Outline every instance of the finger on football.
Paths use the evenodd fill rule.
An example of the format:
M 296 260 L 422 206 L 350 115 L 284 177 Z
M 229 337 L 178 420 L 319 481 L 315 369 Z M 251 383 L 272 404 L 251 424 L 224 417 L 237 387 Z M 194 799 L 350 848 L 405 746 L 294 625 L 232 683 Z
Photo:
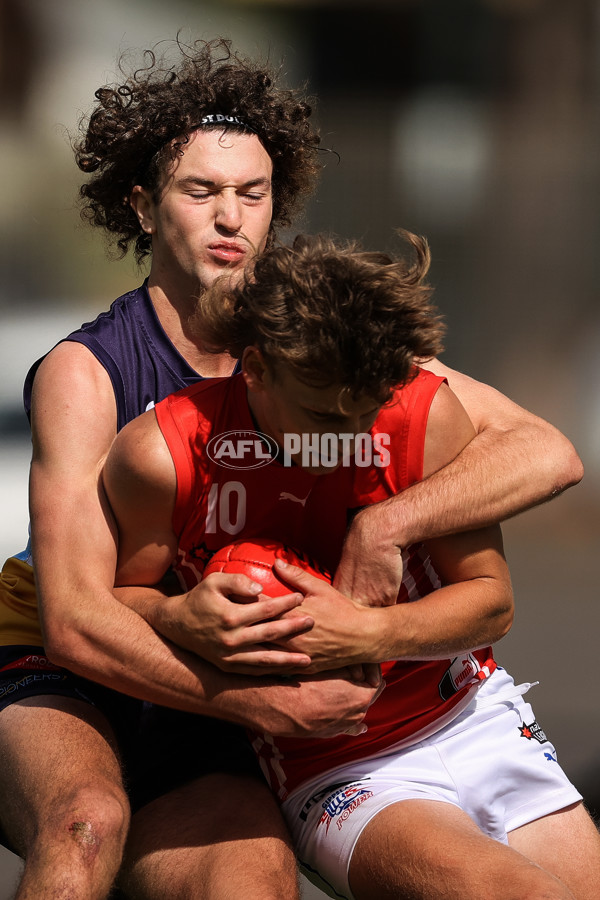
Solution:
M 262 590 L 262 585 L 256 581 L 243 574 L 237 573 L 230 573 L 217 572 L 207 575 L 201 582 L 219 592 L 240 603 L 254 602 L 258 597 Z
M 322 588 L 323 584 L 323 580 L 303 569 L 276 557 L 273 564 L 273 568 L 277 571 L 278 576 L 286 583 L 297 589 L 307 592 L 312 589 Z

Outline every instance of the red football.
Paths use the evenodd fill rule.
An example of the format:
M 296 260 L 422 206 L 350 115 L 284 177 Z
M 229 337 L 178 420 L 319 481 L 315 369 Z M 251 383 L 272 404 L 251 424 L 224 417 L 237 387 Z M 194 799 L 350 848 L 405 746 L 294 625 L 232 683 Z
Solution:
M 280 558 L 289 563 L 302 568 L 326 582 L 331 583 L 331 577 L 327 571 L 305 555 L 277 541 L 256 538 L 251 540 L 244 540 L 232 543 L 216 551 L 207 564 L 203 572 L 204 577 L 214 572 L 244 574 L 262 585 L 264 595 L 275 597 L 289 593 L 293 590 L 281 580 L 273 570 L 274 559 Z

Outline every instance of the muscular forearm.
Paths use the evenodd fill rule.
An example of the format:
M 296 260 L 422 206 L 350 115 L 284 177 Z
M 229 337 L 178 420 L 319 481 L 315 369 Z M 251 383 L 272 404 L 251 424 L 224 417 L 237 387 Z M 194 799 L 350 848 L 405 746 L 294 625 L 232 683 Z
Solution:
M 112 635 L 104 633 L 101 640 L 91 627 L 79 628 L 76 641 L 69 639 L 58 649 L 50 649 L 49 654 L 54 661 L 121 692 L 174 708 L 227 720 L 248 728 L 289 737 L 328 737 L 354 729 L 358 729 L 368 707 L 378 694 L 378 685 L 352 682 L 346 673 L 329 673 L 318 678 L 302 680 L 263 676 L 259 677 L 226 673 L 195 655 L 172 645 L 158 636 L 140 616 L 118 603 L 122 611 L 113 622 Z M 151 602 L 152 590 L 137 594 L 137 603 Z
M 186 634 L 180 618 L 175 617 L 167 629 L 168 617 L 161 616 L 161 610 L 174 602 L 180 614 L 190 595 L 166 596 L 163 591 L 152 587 L 121 587 L 108 591 L 102 586 L 88 584 L 85 593 L 87 599 L 80 615 L 75 608 L 65 617 L 51 619 L 44 630 L 47 653 L 52 660 L 83 676 L 117 690 L 155 703 L 189 711 L 221 716 L 206 706 L 207 698 L 213 703 L 213 692 L 208 690 L 216 678 L 211 663 L 238 674 L 255 676 L 305 667 L 310 661 L 304 654 L 267 646 L 266 641 L 300 632 L 313 620 L 304 614 L 283 620 L 269 621 L 269 616 L 275 616 L 294 608 L 301 599 L 300 595 L 277 598 L 262 597 L 254 603 L 233 603 L 214 589 L 202 595 L 206 604 L 206 615 L 191 614 L 194 631 Z M 230 631 L 223 630 L 225 614 L 219 616 L 209 607 L 216 599 L 232 607 Z M 154 626 L 154 618 L 165 626 L 165 630 L 186 638 L 186 645 L 172 636 L 159 633 Z M 229 666 L 216 655 L 216 647 L 235 661 Z M 245 715 L 240 706 L 240 712 L 235 711 L 234 722 Z M 209 645 L 216 658 L 211 660 L 205 651 Z M 245 687 L 251 680 L 244 677 L 241 683 Z M 234 580 L 241 581 L 244 576 L 230 576 Z
M 571 442 L 554 426 L 519 406 L 495 389 L 447 367 L 438 360 L 431 360 L 426 367 L 445 377 L 471 419 L 476 435 L 455 460 L 435 475 L 406 492 L 398 509 L 407 532 L 405 543 L 500 522 L 531 507 L 551 499 L 583 478 L 583 466 Z
M 461 652 L 494 643 L 506 634 L 512 623 L 513 611 L 513 596 L 509 573 L 503 556 L 501 532 L 498 526 L 487 529 L 465 532 L 430 541 L 419 552 L 426 551 L 432 571 L 437 573 L 441 587 L 428 593 L 424 582 L 418 589 L 411 578 L 407 583 L 409 602 L 397 602 L 397 596 L 388 604 L 379 602 L 377 593 L 373 604 L 365 605 L 344 595 L 300 568 L 276 561 L 277 573 L 285 582 L 305 594 L 305 605 L 314 617 L 315 627 L 290 643 L 304 651 L 312 658 L 314 671 L 330 668 L 334 664 L 379 663 L 389 660 L 420 660 L 449 658 Z
M 548 433 L 545 427 L 539 431 L 533 425 L 525 431 L 503 431 L 488 427 L 477 435 L 451 463 L 400 494 L 362 511 L 352 527 L 360 531 L 362 544 L 368 546 L 376 534 L 378 543 L 404 547 L 417 542 L 468 529 L 480 528 L 504 520 L 551 498 L 578 481 L 583 473 L 576 454 L 571 446 L 571 462 L 557 463 L 557 455 L 547 450 Z M 570 444 L 559 432 L 555 432 L 556 444 Z
M 315 630 L 292 641 L 293 645 L 309 654 L 312 660 L 310 672 L 326 671 L 340 664 L 379 663 L 391 660 L 426 660 L 451 658 L 462 652 L 491 644 L 501 639 L 510 629 L 513 614 L 510 591 L 497 586 L 492 579 L 479 579 L 470 583 L 446 586 L 415 602 L 375 608 L 361 606 L 348 611 L 344 621 L 335 620 L 330 625 L 317 623 Z
M 498 588 L 493 579 L 479 579 L 473 582 L 446 586 L 416 602 L 371 610 L 370 614 L 378 619 L 377 628 L 378 639 L 374 649 L 379 659 L 426 660 L 451 658 L 466 651 L 495 643 L 507 633 L 512 623 L 513 612 L 510 593 Z
M 68 620 L 53 618 L 44 629 L 46 652 L 52 661 L 76 673 L 118 691 L 152 702 L 191 712 L 206 713 L 208 692 L 205 678 L 210 669 L 195 655 L 176 647 L 161 636 L 137 613 L 118 602 L 110 592 L 96 589 L 94 602 L 81 607 L 81 615 L 74 608 Z

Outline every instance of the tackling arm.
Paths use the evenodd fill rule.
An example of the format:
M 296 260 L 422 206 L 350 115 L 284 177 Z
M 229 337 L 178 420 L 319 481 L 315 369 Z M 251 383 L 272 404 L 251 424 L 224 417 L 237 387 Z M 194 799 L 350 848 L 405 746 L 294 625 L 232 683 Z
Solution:
M 113 390 L 106 372 L 83 345 L 67 342 L 58 346 L 44 360 L 34 381 L 32 412 L 33 453 L 30 480 L 30 504 L 33 549 L 40 613 L 46 652 L 54 662 L 111 687 L 146 699 L 190 709 L 199 700 L 197 680 L 181 658 L 176 656 L 142 618 L 118 603 L 111 592 L 116 558 L 114 536 L 110 527 L 106 504 L 99 483 L 99 467 L 117 429 Z
M 557 496 L 566 489 L 578 483 L 583 478 L 583 466 L 571 442 L 552 425 L 522 408 L 493 388 L 445 366 L 438 360 L 433 360 L 424 366 L 447 378 L 450 386 L 466 410 L 475 428 L 476 436 L 448 469 L 455 468 L 456 493 L 464 497 L 462 505 L 455 500 L 440 527 L 431 526 L 416 539 L 426 539 L 470 527 L 481 527 L 503 520 Z M 466 484 L 470 473 L 471 483 Z M 468 504 L 471 512 L 465 511 Z
M 466 530 L 486 527 L 552 498 L 582 478 L 584 469 L 570 441 L 552 426 L 518 406 L 494 389 L 447 368 L 438 361 L 431 361 L 425 366 L 446 378 L 476 429 L 473 438 L 451 461 L 429 470 L 427 477 L 395 497 L 362 511 L 350 527 L 335 583 L 339 589 L 350 596 L 393 603 L 400 585 L 401 567 L 397 551 L 410 544 Z

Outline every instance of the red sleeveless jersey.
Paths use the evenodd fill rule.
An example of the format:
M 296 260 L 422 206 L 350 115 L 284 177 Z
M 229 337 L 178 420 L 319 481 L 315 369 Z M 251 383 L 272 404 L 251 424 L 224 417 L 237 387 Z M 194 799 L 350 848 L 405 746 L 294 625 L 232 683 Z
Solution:
M 374 450 L 370 458 L 354 458 L 331 473 L 316 476 L 282 460 L 271 440 L 257 432 L 248 405 L 243 377 L 206 380 L 166 398 L 156 406 L 157 419 L 172 456 L 177 474 L 177 494 L 172 526 L 178 538 L 178 556 L 175 567 L 186 589 L 200 581 L 205 564 L 216 550 L 238 539 L 273 538 L 309 555 L 332 573 L 336 570 L 349 520 L 357 509 L 392 496 L 422 478 L 425 434 L 431 402 L 443 379 L 421 369 L 411 383 L 395 393 L 393 400 L 382 409 L 369 433 Z M 253 733 L 253 745 L 272 789 L 282 799 L 299 784 L 341 764 L 380 753 L 392 747 L 410 744 L 441 728 L 470 701 L 472 690 L 496 668 L 490 648 L 464 653 L 455 659 L 414 662 L 387 662 L 383 667 L 387 687 L 366 715 L 367 732 L 357 737 L 342 736 L 325 740 L 296 740 Z M 398 602 L 413 602 L 441 585 L 423 544 L 403 550 L 404 574 Z

